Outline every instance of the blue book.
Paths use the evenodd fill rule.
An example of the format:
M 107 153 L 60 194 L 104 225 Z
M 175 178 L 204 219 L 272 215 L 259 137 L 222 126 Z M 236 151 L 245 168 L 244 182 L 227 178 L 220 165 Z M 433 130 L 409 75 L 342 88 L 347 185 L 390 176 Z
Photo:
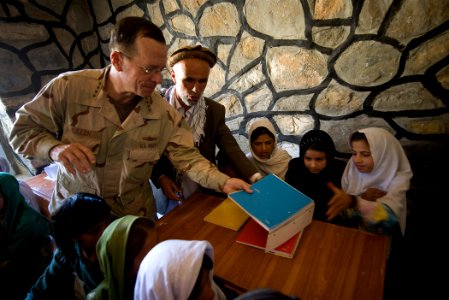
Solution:
M 277 247 L 305 228 L 312 220 L 313 212 L 315 205 L 313 200 L 281 179 L 273 174 L 269 174 L 250 186 L 254 193 L 248 193 L 243 190 L 231 193 L 227 196 L 239 206 L 253 219 L 267 231 L 268 236 L 266 249 L 271 250 Z

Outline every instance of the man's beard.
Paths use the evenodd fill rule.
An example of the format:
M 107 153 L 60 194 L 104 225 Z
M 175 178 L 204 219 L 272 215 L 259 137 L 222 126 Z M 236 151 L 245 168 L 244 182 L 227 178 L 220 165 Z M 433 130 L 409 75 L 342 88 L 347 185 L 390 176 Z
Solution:
M 180 95 L 180 98 L 183 103 L 187 106 L 193 106 L 197 104 L 197 101 L 190 101 L 189 98 L 188 94 L 183 94 L 185 95 Z

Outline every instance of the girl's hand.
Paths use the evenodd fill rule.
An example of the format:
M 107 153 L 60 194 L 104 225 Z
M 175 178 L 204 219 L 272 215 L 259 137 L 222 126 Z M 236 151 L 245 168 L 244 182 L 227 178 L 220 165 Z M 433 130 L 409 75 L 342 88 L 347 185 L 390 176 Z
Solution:
M 337 216 L 345 209 L 355 206 L 355 197 L 346 193 L 341 189 L 335 186 L 332 182 L 328 182 L 327 185 L 334 193 L 334 195 L 328 203 L 328 209 L 326 213 L 327 218 L 328 222 Z

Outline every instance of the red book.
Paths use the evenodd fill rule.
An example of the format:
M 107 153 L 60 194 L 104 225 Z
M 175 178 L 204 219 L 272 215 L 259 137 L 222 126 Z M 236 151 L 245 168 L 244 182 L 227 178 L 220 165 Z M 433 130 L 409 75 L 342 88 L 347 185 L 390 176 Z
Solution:
M 268 232 L 253 219 L 249 219 L 249 221 L 244 225 L 239 234 L 236 241 L 239 243 L 255 247 L 264 250 L 269 253 L 289 258 L 293 257 L 295 253 L 301 237 L 302 235 L 302 231 L 298 232 L 285 242 L 277 247 L 271 250 L 267 250 L 266 247 Z
M 275 175 L 270 173 L 250 186 L 254 193 L 248 193 L 244 191 L 231 192 L 228 197 L 244 210 L 251 218 L 244 226 L 237 241 L 238 242 L 264 249 L 267 252 L 291 258 L 295 252 L 303 230 L 311 223 L 315 206 L 314 201 Z

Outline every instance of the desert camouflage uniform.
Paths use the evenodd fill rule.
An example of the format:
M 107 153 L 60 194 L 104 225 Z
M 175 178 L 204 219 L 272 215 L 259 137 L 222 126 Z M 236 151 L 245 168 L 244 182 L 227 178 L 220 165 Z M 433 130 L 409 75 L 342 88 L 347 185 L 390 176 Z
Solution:
M 85 174 L 78 173 L 71 175 L 61 164 L 58 172 L 56 185 L 49 208 L 51 212 L 60 206 L 62 200 L 76 192 L 89 192 L 102 196 L 112 208 L 113 213 L 119 216 L 130 214 L 151 217 L 155 216 L 155 206 L 149 181 L 153 166 L 165 150 L 176 169 L 185 171 L 190 177 L 201 185 L 219 191 L 229 177 L 219 172 L 214 165 L 200 155 L 193 143 L 191 130 L 174 108 L 155 91 L 151 97 L 143 98 L 122 124 L 115 108 L 105 91 L 106 76 L 111 66 L 109 66 L 103 69 L 75 71 L 62 74 L 50 82 L 37 94 L 35 98 L 17 111 L 16 120 L 10 135 L 10 142 L 15 151 L 30 159 L 37 158 L 49 159 L 49 150 L 58 144 L 79 143 L 91 148 L 96 157 L 96 163 L 92 172 Z

